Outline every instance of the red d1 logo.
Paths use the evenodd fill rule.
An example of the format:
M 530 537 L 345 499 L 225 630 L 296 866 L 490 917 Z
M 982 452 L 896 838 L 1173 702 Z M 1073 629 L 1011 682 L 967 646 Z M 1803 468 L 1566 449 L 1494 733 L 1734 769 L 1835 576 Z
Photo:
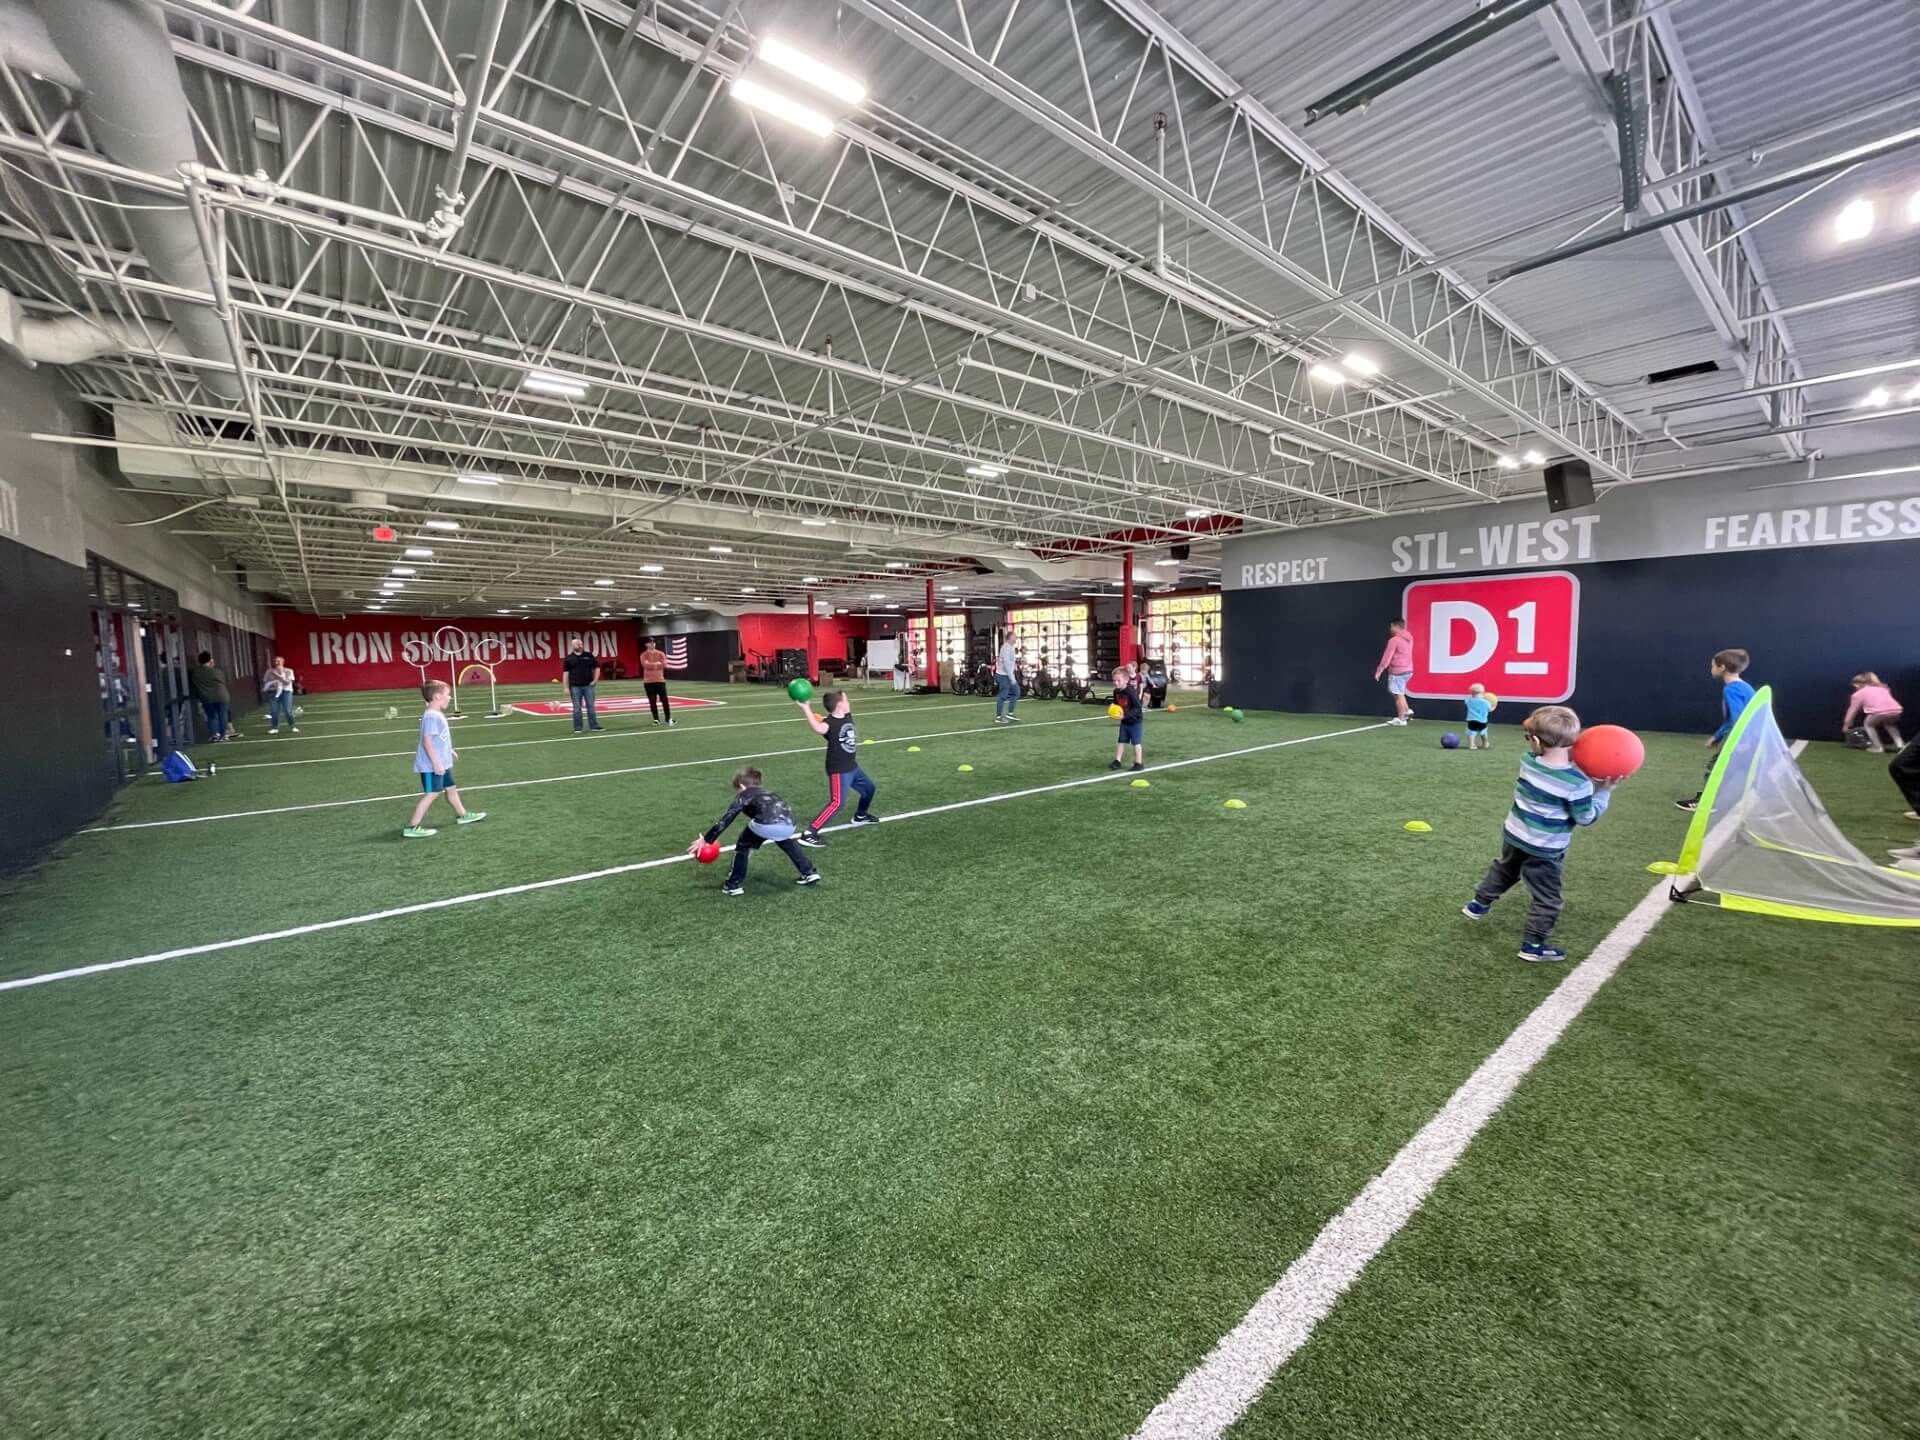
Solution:
M 1505 700 L 1556 704 L 1573 694 L 1576 675 L 1579 581 L 1571 573 L 1556 571 L 1487 577 L 1415 581 L 1406 587 L 1403 612 L 1414 638 L 1414 671 L 1408 692 L 1422 698 L 1462 699 L 1476 682 Z

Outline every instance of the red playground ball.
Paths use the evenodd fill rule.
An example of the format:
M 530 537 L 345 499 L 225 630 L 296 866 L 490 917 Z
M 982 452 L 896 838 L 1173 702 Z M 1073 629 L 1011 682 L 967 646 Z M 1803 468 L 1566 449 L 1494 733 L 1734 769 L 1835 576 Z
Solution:
M 696 861 L 702 864 L 710 864 L 715 862 L 721 854 L 721 847 L 715 842 L 705 842 L 700 845 L 695 854 Z
M 1621 726 L 1602 724 L 1584 730 L 1572 747 L 1572 758 L 1577 767 L 1590 777 L 1603 780 L 1617 780 L 1632 775 L 1643 765 L 1645 757 L 1644 745 L 1635 733 Z

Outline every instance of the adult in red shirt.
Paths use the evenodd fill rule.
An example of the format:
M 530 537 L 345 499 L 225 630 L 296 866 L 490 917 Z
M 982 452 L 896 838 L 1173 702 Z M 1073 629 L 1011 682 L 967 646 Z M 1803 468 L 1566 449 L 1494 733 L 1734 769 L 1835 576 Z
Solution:
M 1377 682 L 1383 673 L 1387 676 L 1388 687 L 1396 708 L 1396 718 L 1388 723 L 1405 726 L 1412 713 L 1406 697 L 1413 670 L 1414 638 L 1403 619 L 1397 618 L 1390 622 L 1390 635 L 1374 673 Z
M 671 715 L 671 707 L 665 684 L 667 656 L 650 636 L 639 658 L 644 689 L 648 699 L 653 723 L 657 725 L 664 723 L 670 727 L 674 725 Z

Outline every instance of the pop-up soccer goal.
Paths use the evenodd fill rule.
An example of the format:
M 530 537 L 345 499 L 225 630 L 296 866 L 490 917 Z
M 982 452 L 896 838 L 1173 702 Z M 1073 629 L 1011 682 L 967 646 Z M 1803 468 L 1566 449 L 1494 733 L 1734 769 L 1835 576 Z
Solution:
M 1813 921 L 1920 928 L 1920 874 L 1878 864 L 1850 842 L 1833 821 L 1801 771 L 1774 718 L 1770 688 L 1763 688 L 1749 701 L 1723 745 L 1703 791 L 1675 868 L 1693 880 L 1676 885 L 1675 898 L 1716 904 L 1725 909 Z

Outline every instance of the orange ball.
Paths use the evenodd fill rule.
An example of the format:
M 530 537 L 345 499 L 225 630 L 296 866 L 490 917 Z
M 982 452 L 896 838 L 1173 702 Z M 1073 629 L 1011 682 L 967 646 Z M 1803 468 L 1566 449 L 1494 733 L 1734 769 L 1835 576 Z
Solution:
M 1638 770 L 1645 761 L 1644 745 L 1635 733 L 1621 726 L 1603 724 L 1594 726 L 1583 731 L 1572 747 L 1572 760 L 1583 772 L 1594 779 L 1617 780 L 1629 776 Z

